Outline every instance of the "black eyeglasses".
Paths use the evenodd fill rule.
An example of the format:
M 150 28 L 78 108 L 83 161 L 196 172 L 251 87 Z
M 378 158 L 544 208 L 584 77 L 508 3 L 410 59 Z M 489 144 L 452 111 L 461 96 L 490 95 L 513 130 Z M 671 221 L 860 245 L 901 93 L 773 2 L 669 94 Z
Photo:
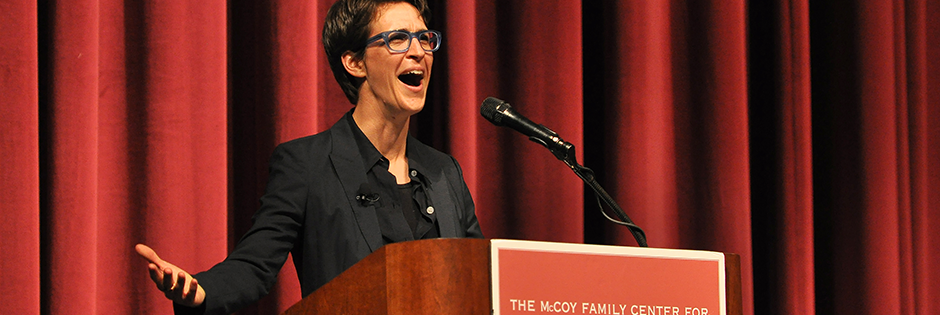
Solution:
M 432 52 L 436 51 L 440 48 L 441 40 L 441 33 L 437 31 L 427 30 L 412 33 L 407 31 L 397 30 L 393 30 L 380 33 L 370 38 L 366 42 L 366 47 L 379 40 L 384 40 L 388 50 L 393 53 L 402 53 L 409 50 L 413 38 L 417 38 L 420 47 L 427 52 Z

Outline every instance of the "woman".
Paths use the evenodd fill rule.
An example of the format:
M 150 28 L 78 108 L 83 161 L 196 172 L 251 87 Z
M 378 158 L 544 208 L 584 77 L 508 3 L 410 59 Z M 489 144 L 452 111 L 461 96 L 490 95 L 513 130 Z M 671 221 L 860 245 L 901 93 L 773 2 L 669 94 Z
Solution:
M 269 182 L 252 226 L 227 259 L 207 271 L 192 276 L 160 258 L 147 246 L 139 244 L 136 251 L 149 262 L 150 275 L 157 287 L 173 300 L 177 312 L 212 313 L 231 313 L 267 294 L 288 254 L 292 252 L 304 297 L 381 246 L 394 242 L 437 237 L 483 237 L 475 215 L 473 203 L 456 160 L 409 137 L 408 128 L 411 116 L 421 111 L 424 105 L 433 62 L 433 53 L 440 48 L 440 34 L 425 27 L 430 13 L 424 1 L 340 0 L 330 8 L 323 31 L 323 41 L 334 76 L 355 107 L 326 132 L 280 144 L 272 155 Z

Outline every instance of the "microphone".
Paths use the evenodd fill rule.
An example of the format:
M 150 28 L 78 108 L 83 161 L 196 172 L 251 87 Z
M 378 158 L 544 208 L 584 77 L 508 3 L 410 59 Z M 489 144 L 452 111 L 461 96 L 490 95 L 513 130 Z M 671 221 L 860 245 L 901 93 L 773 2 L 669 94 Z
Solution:
M 615 223 L 623 225 L 630 229 L 639 246 L 644 247 L 648 246 L 644 231 L 632 221 L 613 199 L 600 185 L 597 181 L 592 170 L 577 163 L 573 145 L 563 140 L 553 131 L 542 125 L 534 123 L 514 110 L 507 102 L 488 96 L 483 102 L 481 108 L 481 115 L 497 126 L 507 126 L 529 136 L 529 139 L 546 147 L 560 160 L 566 163 L 578 177 L 582 179 L 595 193 L 601 213 L 609 220 Z M 606 213 L 601 205 L 601 199 L 612 209 L 619 220 L 612 218 Z
M 362 183 L 359 188 L 355 197 L 355 198 L 359 203 L 362 207 L 370 206 L 376 203 L 379 199 L 379 194 L 375 193 L 372 193 L 371 187 L 369 183 Z
M 557 133 L 542 125 L 535 123 L 513 110 L 509 103 L 493 97 L 487 97 L 483 102 L 480 110 L 482 116 L 497 126 L 506 126 L 516 130 L 529 137 L 529 139 L 544 146 L 550 150 L 559 160 L 566 161 L 575 157 L 573 146 L 559 137 Z

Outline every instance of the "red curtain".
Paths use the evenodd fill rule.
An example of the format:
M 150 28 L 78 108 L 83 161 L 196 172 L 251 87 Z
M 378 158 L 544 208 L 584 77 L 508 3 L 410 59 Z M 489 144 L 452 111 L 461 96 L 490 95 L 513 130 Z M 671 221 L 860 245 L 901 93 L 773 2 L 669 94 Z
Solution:
M 828 235 L 828 231 L 814 230 L 814 152 L 828 153 L 832 148 L 813 147 L 813 112 L 818 109 L 812 101 L 810 43 L 810 8 L 806 0 L 786 0 L 762 5 L 751 4 L 749 8 L 748 66 L 749 76 L 749 134 L 751 170 L 752 257 L 755 314 L 813 314 L 816 310 L 814 238 L 816 234 Z
M 827 21 L 813 28 L 812 68 L 814 148 L 814 188 L 816 227 L 817 310 L 823 313 L 879 313 L 922 314 L 938 312 L 936 298 L 940 285 L 935 270 L 940 233 L 931 226 L 938 221 L 937 154 L 937 124 L 938 86 L 937 75 L 939 5 L 934 1 L 879 1 L 854 3 L 813 3 L 811 20 Z
M 648 234 L 650 246 L 735 252 L 742 256 L 746 314 L 930 314 L 940 312 L 940 275 L 934 270 L 940 259 L 940 177 L 940 4 L 923 0 L 879 0 L 860 3 L 795 0 L 757 1 L 454 1 L 432 0 L 433 17 L 429 26 L 446 34 L 443 48 L 437 54 L 427 106 L 413 121 L 413 133 L 421 140 L 455 156 L 463 169 L 487 237 L 627 245 L 636 243 L 625 229 L 603 220 L 592 195 L 570 170 L 543 148 L 510 130 L 493 126 L 478 115 L 479 104 L 487 95 L 504 99 L 528 117 L 555 130 L 578 149 L 578 161 L 593 169 L 604 187 Z M 60 0 L 43 2 L 0 1 L 0 217 L 6 228 L 0 234 L 1 266 L 11 284 L 3 286 L 0 313 L 169 313 L 171 306 L 153 286 L 132 245 L 141 242 L 153 246 L 162 257 L 192 271 L 204 270 L 222 259 L 248 227 L 267 179 L 267 159 L 277 143 L 325 130 L 350 108 L 327 66 L 318 35 L 331 0 L 185 1 Z M 301 299 L 294 269 L 289 259 L 272 294 L 240 313 L 275 314 Z
M 39 179 L 38 80 L 38 56 L 37 3 L 12 3 L 2 2 L 0 6 L 0 221 L 4 226 L 0 236 L 0 267 L 12 285 L 8 288 L 0 289 L 0 294 L 9 297 L 0 308 L 0 312 L 14 314 L 39 314 L 40 286 L 40 242 Z

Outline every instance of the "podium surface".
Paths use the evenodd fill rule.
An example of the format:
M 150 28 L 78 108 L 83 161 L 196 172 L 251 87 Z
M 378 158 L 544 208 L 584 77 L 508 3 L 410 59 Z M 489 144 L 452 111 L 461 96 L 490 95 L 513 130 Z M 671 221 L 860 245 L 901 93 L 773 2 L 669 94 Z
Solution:
M 501 271 L 491 264 L 493 243 L 508 242 L 516 244 L 540 246 L 558 244 L 591 253 L 604 249 L 616 250 L 624 247 L 615 246 L 571 244 L 540 242 L 472 239 L 433 239 L 391 244 L 384 246 L 347 270 L 287 310 L 284 314 L 494 314 L 493 295 L 499 295 L 499 288 L 494 286 L 493 276 Z M 505 303 L 511 300 L 524 301 L 525 308 L 501 314 L 546 313 L 565 310 L 569 314 L 632 314 L 645 304 L 641 302 L 632 303 L 623 299 L 614 301 L 586 301 L 567 299 L 544 301 L 533 296 L 516 298 L 503 296 L 495 301 Z M 725 288 L 724 306 L 727 314 L 741 314 L 740 275 L 738 255 L 716 253 L 724 257 L 723 284 Z M 619 270 L 621 274 L 630 272 L 631 265 L 609 266 L 607 270 Z M 623 286 L 604 283 L 600 289 L 613 291 L 624 290 Z M 663 253 L 667 256 L 680 250 L 658 249 L 640 249 Z M 700 307 L 695 315 L 720 314 L 719 310 L 712 308 L 705 314 Z M 547 257 L 537 264 L 550 265 L 558 258 Z M 673 307 L 667 313 L 660 307 L 658 313 L 650 313 L 645 309 L 644 314 L 673 314 Z M 679 314 L 685 314 L 685 306 L 676 305 L 680 310 Z M 564 289 L 566 283 L 554 283 L 558 287 Z M 670 272 L 668 264 L 664 264 L 663 271 Z M 695 306 L 689 306 L 691 315 Z M 593 311 L 590 303 L 595 303 Z

